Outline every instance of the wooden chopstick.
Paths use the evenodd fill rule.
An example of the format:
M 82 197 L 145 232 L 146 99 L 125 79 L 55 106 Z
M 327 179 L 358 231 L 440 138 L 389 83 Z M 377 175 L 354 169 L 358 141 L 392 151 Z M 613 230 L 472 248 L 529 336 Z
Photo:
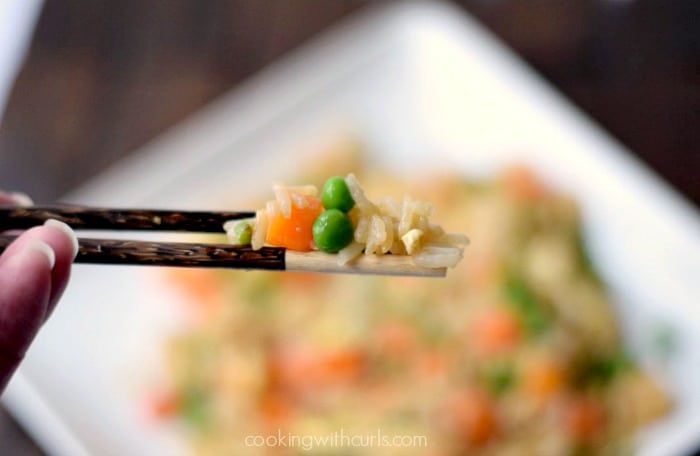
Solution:
M 254 250 L 248 246 L 238 246 L 227 244 L 205 244 L 174 242 L 160 242 L 79 238 L 79 251 L 75 263 L 160 266 L 223 268 L 253 270 L 279 270 L 312 272 L 433 277 L 442 277 L 446 275 L 446 268 L 426 268 L 416 265 L 411 257 L 402 255 L 362 256 L 348 265 L 338 265 L 337 256 L 320 252 L 303 252 L 289 251 L 280 247 L 264 247 L 258 250 Z M 0 235 L 0 254 L 17 236 Z
M 22 207 L 0 208 L 0 230 L 17 229 L 24 229 L 43 224 L 47 219 L 55 219 L 63 222 L 75 229 L 110 230 L 132 230 L 177 231 L 223 233 L 223 224 L 228 220 L 251 218 L 255 216 L 255 212 L 244 211 L 234 212 L 176 211 L 135 209 L 118 209 L 96 208 L 73 206 L 58 206 L 56 207 Z
M 428 277 L 446 277 L 446 268 L 428 268 L 417 265 L 411 256 L 405 255 L 361 255 L 356 259 L 344 265 L 338 264 L 337 255 L 314 251 L 310 252 L 286 251 L 285 270 L 294 271 L 329 273 L 338 273 L 401 276 Z
M 446 268 L 426 268 L 416 265 L 411 257 L 402 255 L 362 256 L 349 264 L 338 265 L 337 256 L 320 252 L 296 252 L 277 247 L 265 247 L 255 251 L 249 246 L 173 242 L 156 242 L 135 240 L 79 238 L 79 252 L 74 262 L 94 264 L 167 266 L 301 271 L 338 273 L 438 277 L 445 276 Z M 54 207 L 22 207 L 0 208 L 0 230 L 25 229 L 42 224 L 49 219 L 60 220 L 75 229 L 108 230 L 142 230 L 223 233 L 223 224 L 229 220 L 252 218 L 256 213 L 247 211 L 227 212 L 179 211 L 93 208 L 74 206 Z M 0 253 L 14 240 L 14 236 L 0 235 Z

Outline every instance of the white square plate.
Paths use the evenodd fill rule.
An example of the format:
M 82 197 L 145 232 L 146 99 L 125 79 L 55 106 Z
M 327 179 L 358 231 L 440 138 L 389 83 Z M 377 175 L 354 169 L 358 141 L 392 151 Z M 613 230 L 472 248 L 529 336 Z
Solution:
M 584 117 L 462 11 L 440 3 L 403 3 L 362 13 L 267 70 L 66 198 L 80 203 L 113 206 L 217 208 L 214 200 L 234 188 L 259 188 L 296 162 L 300 143 L 319 134 L 351 126 L 366 140 L 378 163 L 457 168 L 471 175 L 487 175 L 510 161 L 528 162 L 553 185 L 573 194 L 583 207 L 587 239 L 595 262 L 610 285 L 632 353 L 667 385 L 676 403 L 672 414 L 640 435 L 638 455 L 683 455 L 700 442 L 700 279 L 700 223 L 694 209 L 627 153 L 624 148 Z M 5 395 L 4 402 L 50 453 L 71 455 L 176 454 L 184 451 L 178 442 L 143 424 L 136 395 L 147 365 L 156 356 L 165 326 L 162 290 L 155 290 L 141 268 L 77 266 L 70 287 L 57 311 L 42 332 Z M 661 324 L 674 329 L 678 345 L 674 356 L 662 370 L 649 349 L 652 334 Z

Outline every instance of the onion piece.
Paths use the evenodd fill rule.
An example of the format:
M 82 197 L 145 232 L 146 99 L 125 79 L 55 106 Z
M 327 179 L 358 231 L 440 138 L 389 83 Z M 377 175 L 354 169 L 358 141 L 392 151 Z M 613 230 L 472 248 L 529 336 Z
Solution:
M 251 240 L 251 248 L 254 250 L 258 250 L 263 247 L 266 239 L 269 222 L 267 211 L 263 209 L 256 211 L 256 216 L 255 223 Z
M 290 195 L 289 189 L 282 184 L 278 183 L 273 185 L 273 191 L 278 205 L 281 213 L 285 218 L 291 218 L 291 207 L 292 203 Z
M 345 265 L 349 263 L 361 255 L 364 248 L 363 244 L 353 241 L 349 245 L 342 249 L 337 253 L 337 263 L 341 266 Z
M 413 258 L 415 263 L 421 266 L 430 268 L 455 267 L 463 257 L 463 254 L 461 249 L 457 247 L 453 247 L 429 245 L 419 251 Z

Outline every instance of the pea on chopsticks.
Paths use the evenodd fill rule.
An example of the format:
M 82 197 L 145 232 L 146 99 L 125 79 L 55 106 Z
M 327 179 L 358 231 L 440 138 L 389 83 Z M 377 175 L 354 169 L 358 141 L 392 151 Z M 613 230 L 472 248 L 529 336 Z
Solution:
M 347 184 L 343 178 L 338 176 L 335 176 L 328 179 L 325 183 L 322 190 L 321 197 L 322 204 L 325 209 L 337 209 L 346 213 L 354 207 L 355 203 Z
M 228 235 L 229 240 L 232 244 L 239 245 L 249 245 L 252 239 L 253 227 L 252 223 L 248 220 L 244 220 L 242 221 L 236 221 L 226 222 L 229 224 L 224 226 L 224 228 Z
M 348 246 L 353 239 L 353 228 L 352 223 L 349 217 L 338 209 L 333 208 L 322 212 L 316 219 L 313 225 L 313 238 L 316 245 L 320 250 L 329 253 L 335 253 Z

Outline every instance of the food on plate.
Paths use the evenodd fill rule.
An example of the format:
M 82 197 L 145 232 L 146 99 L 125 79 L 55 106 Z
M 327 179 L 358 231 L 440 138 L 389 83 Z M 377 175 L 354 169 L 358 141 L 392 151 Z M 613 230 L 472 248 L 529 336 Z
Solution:
M 338 264 L 343 265 L 349 263 L 361 255 L 410 255 L 418 265 L 431 268 L 454 267 L 462 258 L 463 248 L 469 241 L 464 234 L 446 233 L 442 227 L 430 221 L 433 209 L 431 204 L 404 196 L 401 202 L 393 197 L 386 197 L 376 202 L 369 200 L 354 174 L 350 173 L 346 177 L 334 176 L 325 181 L 320 196 L 316 186 L 310 185 L 288 187 L 281 184 L 273 185 L 275 200 L 268 201 L 265 208 L 257 211 L 255 220 L 231 221 L 225 223 L 224 228 L 231 243 L 242 245 L 252 245 L 252 249 L 260 249 L 264 244 L 302 251 L 318 250 L 328 253 L 338 254 Z
M 154 413 L 186 428 L 194 453 L 204 455 L 521 455 L 614 455 L 629 452 L 634 432 L 668 412 L 671 401 L 657 383 L 637 365 L 624 348 L 609 296 L 584 246 L 580 215 L 573 200 L 547 187 L 530 169 L 516 166 L 487 181 L 446 174 L 402 180 L 375 168 L 363 167 L 361 158 L 343 159 L 341 168 L 330 166 L 304 177 L 304 182 L 317 182 L 316 176 L 356 171 L 369 193 L 401 195 L 407 187 L 423 200 L 432 202 L 440 224 L 471 235 L 469 261 L 460 262 L 446 278 L 437 281 L 418 278 L 199 270 L 169 272 L 168 285 L 180 290 L 191 318 L 185 328 L 171 337 L 165 351 L 169 376 L 155 396 Z M 406 204 L 412 208 L 406 218 L 426 216 L 428 208 L 412 199 L 396 204 L 383 200 L 373 203 L 379 212 L 370 218 L 357 209 L 368 202 L 359 195 L 351 177 L 327 182 L 320 198 L 310 187 L 276 187 L 278 207 L 265 211 L 266 238 L 260 238 L 260 221 L 233 229 L 239 243 L 273 241 L 308 249 L 314 244 L 334 252 L 345 242 L 347 223 L 343 214 L 353 221 L 353 240 L 365 249 L 379 254 L 399 243 L 409 252 L 424 254 L 426 232 L 414 236 L 411 222 L 390 241 L 357 237 L 361 222 L 368 233 L 388 214 L 401 225 Z M 317 235 L 314 223 L 324 211 L 333 211 L 324 223 L 340 226 L 338 237 Z M 309 229 L 298 236 L 289 220 Z

